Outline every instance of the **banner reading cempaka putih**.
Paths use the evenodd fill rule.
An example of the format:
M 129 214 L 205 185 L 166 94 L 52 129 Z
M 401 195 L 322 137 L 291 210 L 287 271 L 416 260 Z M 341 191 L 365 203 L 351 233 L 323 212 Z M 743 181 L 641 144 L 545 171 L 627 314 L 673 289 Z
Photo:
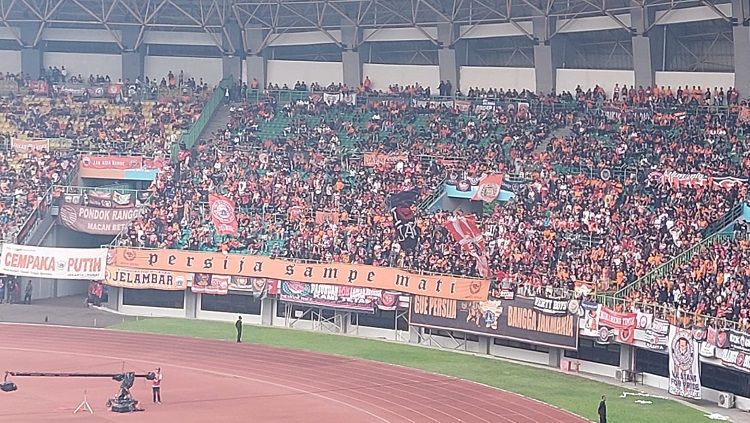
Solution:
M 561 313 L 556 306 L 557 301 L 551 301 L 551 309 L 541 309 L 547 301 L 535 301 L 534 299 L 517 297 L 513 300 L 475 301 L 462 301 L 420 296 L 416 296 L 412 299 L 410 325 L 455 331 L 515 340 L 532 344 L 543 345 L 572 350 L 576 350 L 578 345 L 578 302 L 574 300 L 569 302 L 568 310 Z
M 107 255 L 107 250 L 102 248 L 77 249 L 73 248 L 54 248 L 19 245 L 6 243 L 2 245 L 2 252 L 0 256 L 0 273 L 26 277 L 35 277 L 55 279 L 90 280 L 104 280 Z

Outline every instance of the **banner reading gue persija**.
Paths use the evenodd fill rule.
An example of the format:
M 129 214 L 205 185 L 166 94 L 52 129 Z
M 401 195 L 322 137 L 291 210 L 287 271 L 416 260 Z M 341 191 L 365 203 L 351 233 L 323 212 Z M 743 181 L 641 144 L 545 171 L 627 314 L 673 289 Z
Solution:
M 574 350 L 578 348 L 578 304 L 577 300 L 567 301 L 538 301 L 528 298 L 516 298 L 512 300 L 476 301 L 461 301 L 415 296 L 411 303 L 410 324 L 418 326 L 476 334 Z
M 100 280 L 104 279 L 107 254 L 107 250 L 100 248 L 83 249 L 65 248 L 53 248 L 19 245 L 5 243 L 2 247 L 2 252 L 0 256 L 0 273 L 26 277 L 35 277 L 55 279 L 61 279 Z
M 113 266 L 107 266 L 106 271 L 106 277 L 104 281 L 106 285 L 137 289 L 179 290 L 185 290 L 192 279 L 193 274 L 168 272 L 164 271 L 132 269 Z
M 270 257 L 181 250 L 143 250 L 118 247 L 109 250 L 108 264 L 145 270 L 162 270 L 175 272 L 200 273 L 275 279 L 302 282 L 375 288 L 428 296 L 461 300 L 483 301 L 487 299 L 489 290 L 488 280 L 456 277 L 448 275 L 422 275 L 395 268 L 364 265 L 333 263 L 334 264 L 310 264 Z

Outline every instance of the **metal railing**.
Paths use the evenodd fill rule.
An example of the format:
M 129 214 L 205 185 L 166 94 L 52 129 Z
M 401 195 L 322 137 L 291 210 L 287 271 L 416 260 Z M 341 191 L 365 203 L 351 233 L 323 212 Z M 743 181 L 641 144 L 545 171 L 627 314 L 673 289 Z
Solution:
M 228 88 L 232 83 L 233 77 L 231 76 L 221 81 L 205 105 L 198 119 L 193 124 L 188 131 L 183 134 L 178 144 L 172 144 L 171 149 L 172 160 L 176 160 L 180 150 L 181 145 L 188 149 L 193 149 L 200 137 L 203 131 L 223 101 L 224 99 L 224 88 Z
M 748 329 L 739 323 L 728 319 L 703 315 L 685 310 L 678 307 L 645 302 L 641 301 L 633 301 L 623 298 L 619 298 L 609 295 L 601 294 L 596 296 L 596 302 L 610 308 L 625 311 L 639 311 L 649 313 L 659 318 L 662 318 L 675 325 L 684 327 L 694 325 L 701 327 L 705 327 L 709 326 L 724 329 L 733 329 L 741 331 L 747 331 Z
M 630 284 L 616 291 L 613 295 L 616 298 L 625 298 L 643 285 L 651 283 L 657 279 L 663 278 L 672 273 L 676 268 L 689 262 L 693 257 L 714 244 L 720 242 L 733 239 L 734 235 L 730 233 L 721 232 L 717 232 L 689 248 L 673 258 L 647 273 Z

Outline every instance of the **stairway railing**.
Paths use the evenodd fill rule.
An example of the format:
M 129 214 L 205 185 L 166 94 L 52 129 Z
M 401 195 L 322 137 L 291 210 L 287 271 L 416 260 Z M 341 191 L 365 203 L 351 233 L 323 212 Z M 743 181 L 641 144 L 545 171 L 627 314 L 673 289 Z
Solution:
M 648 273 L 630 284 L 620 289 L 612 295 L 616 298 L 626 298 L 634 291 L 638 289 L 643 285 L 653 282 L 654 280 L 662 278 L 670 274 L 677 268 L 689 262 L 696 255 L 718 242 L 722 242 L 726 240 L 733 239 L 733 233 L 717 232 L 691 247 Z
M 213 116 L 221 104 L 224 98 L 224 94 L 223 89 L 229 87 L 232 83 L 234 77 L 231 76 L 222 80 L 212 94 L 208 101 L 205 105 L 199 117 L 187 132 L 183 133 L 179 143 L 171 145 L 171 155 L 173 160 L 176 160 L 180 150 L 180 145 L 184 145 L 188 149 L 192 149 L 197 142 L 206 126 Z

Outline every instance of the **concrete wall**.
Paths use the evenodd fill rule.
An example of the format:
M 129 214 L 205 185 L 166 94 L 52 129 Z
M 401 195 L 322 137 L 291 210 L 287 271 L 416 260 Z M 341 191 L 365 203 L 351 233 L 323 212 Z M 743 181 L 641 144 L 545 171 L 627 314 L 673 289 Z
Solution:
M 322 85 L 327 85 L 333 82 L 337 84 L 343 81 L 343 64 L 339 62 L 292 61 L 286 60 L 267 60 L 267 78 L 268 82 L 281 86 L 286 83 L 291 89 L 297 81 L 303 81 L 309 84 L 310 83 L 316 82 Z
M 430 86 L 433 93 L 438 94 L 437 88 L 440 82 L 439 67 L 432 65 L 403 65 L 381 64 L 366 64 L 363 65 L 363 78 L 369 76 L 373 89 L 380 90 L 385 90 L 391 85 L 397 84 L 401 86 L 413 85 L 418 82 L 421 86 Z M 452 81 L 455 88 L 455 81 Z
M 583 69 L 557 69 L 557 76 L 556 91 L 559 93 L 565 91 L 573 92 L 579 84 L 584 90 L 594 87 L 598 85 L 604 88 L 606 92 L 610 94 L 616 84 L 630 86 L 634 84 L 635 76 L 634 71 L 628 70 L 605 70 Z
M 182 69 L 186 78 L 193 77 L 198 82 L 201 77 L 206 84 L 213 85 L 217 84 L 222 78 L 222 58 L 200 58 L 178 57 L 154 56 L 146 56 L 144 60 L 144 75 L 159 80 L 167 75 L 171 70 L 176 77 Z
M 112 81 L 116 82 L 121 79 L 122 73 L 121 55 L 103 54 L 64 53 L 54 52 L 43 52 L 43 64 L 46 69 L 50 66 L 59 68 L 64 66 L 68 72 L 69 76 L 81 74 L 86 80 L 89 75 L 109 75 Z
M 491 67 L 466 66 L 460 67 L 460 89 L 465 95 L 471 87 L 488 88 L 516 89 L 518 90 L 525 89 L 536 92 L 536 85 L 535 68 Z

